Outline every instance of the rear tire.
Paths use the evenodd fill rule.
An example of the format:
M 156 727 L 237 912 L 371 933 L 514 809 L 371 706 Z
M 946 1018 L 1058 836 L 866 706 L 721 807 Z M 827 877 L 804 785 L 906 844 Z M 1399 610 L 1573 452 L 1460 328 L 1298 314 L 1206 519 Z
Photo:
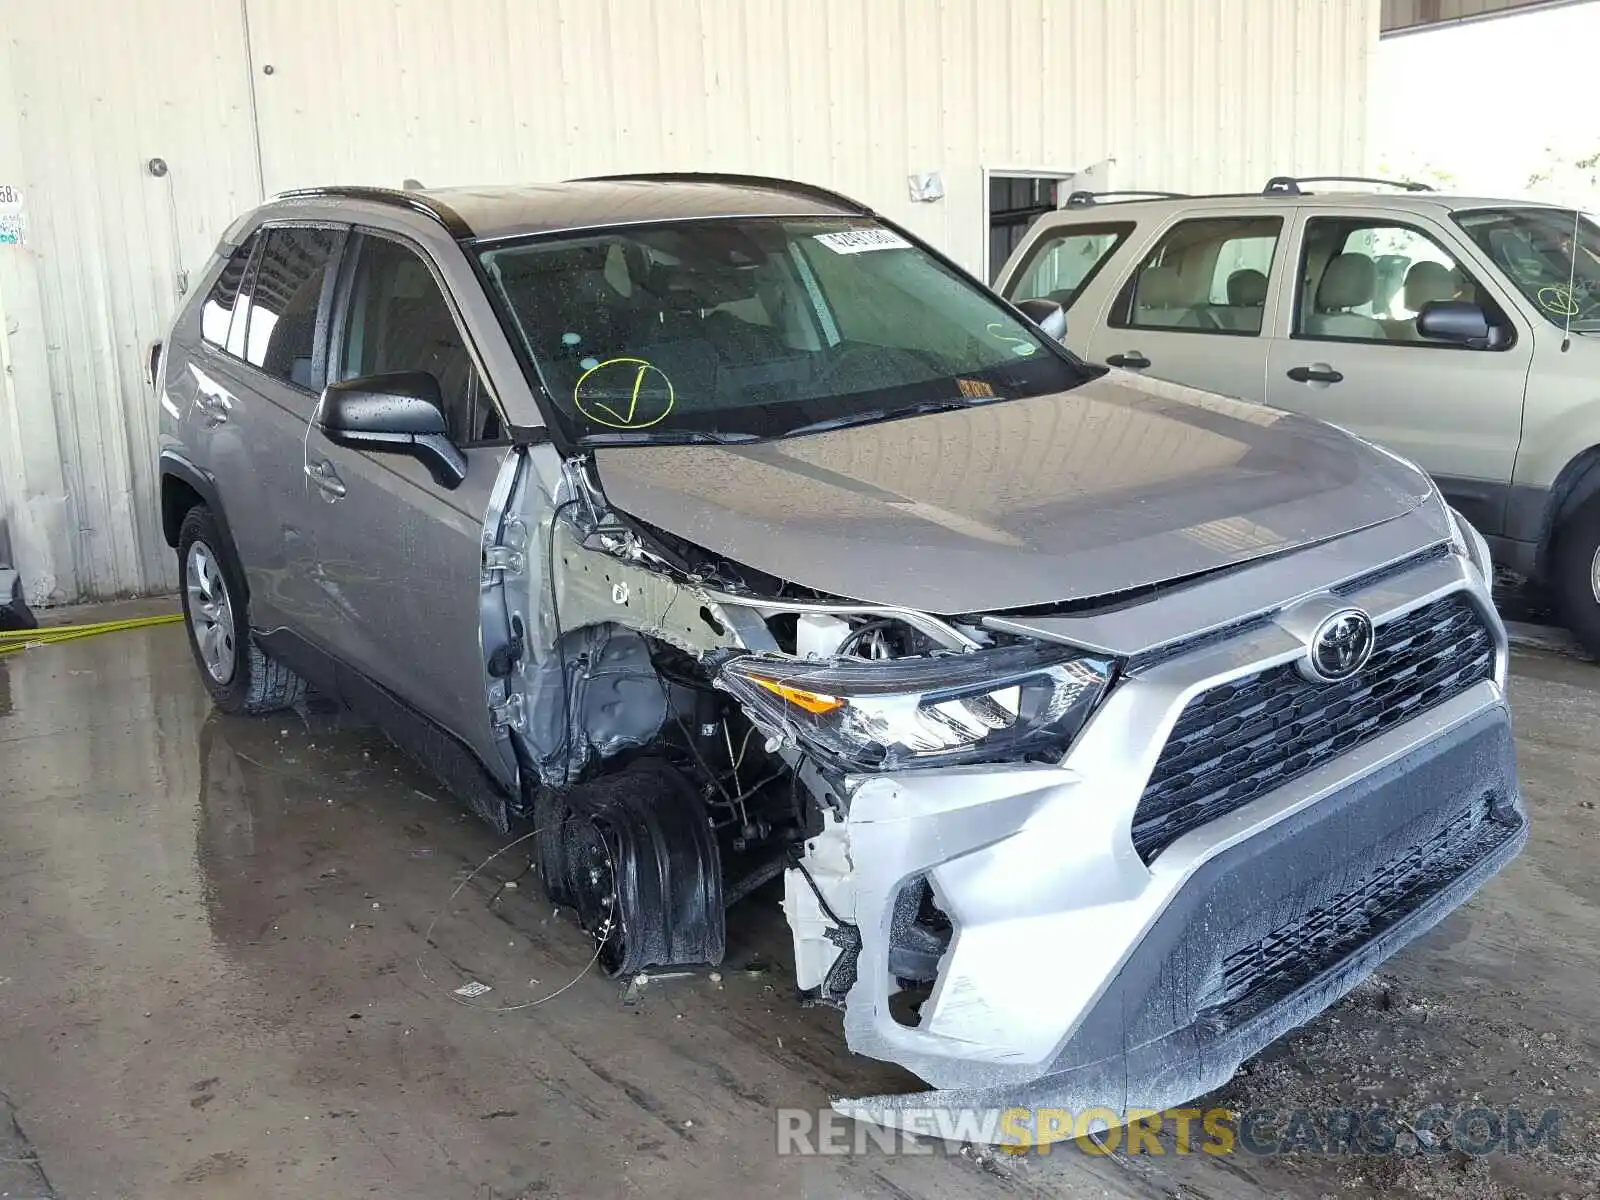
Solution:
M 299 676 L 267 656 L 256 644 L 250 630 L 247 594 L 234 564 L 233 549 L 207 507 L 198 504 L 185 515 L 178 539 L 180 591 L 190 646 L 201 677 L 218 708 L 230 714 L 249 715 L 266 714 L 294 706 L 304 698 L 307 685 Z
M 1557 532 L 1553 562 L 1552 584 L 1559 611 L 1569 628 L 1592 657 L 1600 661 L 1600 495 L 1589 500 L 1561 525 Z

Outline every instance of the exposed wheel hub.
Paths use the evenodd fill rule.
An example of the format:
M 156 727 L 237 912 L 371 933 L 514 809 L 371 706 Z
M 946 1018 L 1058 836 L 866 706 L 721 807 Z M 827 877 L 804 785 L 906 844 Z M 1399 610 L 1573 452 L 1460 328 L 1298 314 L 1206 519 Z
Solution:
M 567 893 L 572 897 L 581 925 L 600 943 L 598 963 L 610 974 L 618 973 L 626 958 L 624 931 L 617 896 L 615 867 L 618 851 L 615 836 L 594 820 L 575 815 L 569 817 L 564 833 Z
M 726 945 L 718 848 L 703 801 L 678 769 L 660 759 L 648 758 L 562 791 L 542 794 L 533 806 L 541 835 L 536 842 L 540 874 L 554 903 L 575 908 L 585 929 L 600 941 L 599 963 L 612 975 L 626 975 L 651 966 L 720 962 Z

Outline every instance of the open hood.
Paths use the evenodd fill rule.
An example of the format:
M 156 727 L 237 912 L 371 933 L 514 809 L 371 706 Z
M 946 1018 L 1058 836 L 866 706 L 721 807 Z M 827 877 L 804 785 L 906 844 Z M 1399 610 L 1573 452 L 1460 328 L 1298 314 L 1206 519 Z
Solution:
M 1114 372 L 1068 392 L 741 446 L 652 446 L 599 449 L 595 456 L 601 485 L 611 505 L 739 564 L 839 597 L 942 614 L 974 613 L 1103 597 L 1308 545 L 1390 520 L 1418 506 L 1432 490 L 1428 477 L 1327 424 L 1176 385 Z

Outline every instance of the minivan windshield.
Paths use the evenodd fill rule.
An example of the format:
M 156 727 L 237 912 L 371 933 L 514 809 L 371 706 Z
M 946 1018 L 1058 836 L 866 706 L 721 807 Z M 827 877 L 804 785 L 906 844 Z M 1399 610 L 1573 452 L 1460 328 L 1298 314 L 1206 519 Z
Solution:
M 1590 216 L 1556 208 L 1507 208 L 1468 211 L 1455 214 L 1456 222 L 1501 269 L 1519 291 L 1553 324 L 1580 332 L 1600 332 L 1600 228 Z
M 531 238 L 479 248 L 479 258 L 507 328 L 521 341 L 572 440 L 589 444 L 765 438 L 1065 390 L 1095 373 L 1046 341 L 1043 332 L 1012 314 L 1001 302 L 895 232 L 865 218 L 715 218 Z

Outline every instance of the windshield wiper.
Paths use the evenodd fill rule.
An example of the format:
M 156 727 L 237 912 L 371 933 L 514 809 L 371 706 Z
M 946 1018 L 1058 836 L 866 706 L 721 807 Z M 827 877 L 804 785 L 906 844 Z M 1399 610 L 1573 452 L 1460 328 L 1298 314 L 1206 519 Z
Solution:
M 582 439 L 583 444 L 590 447 L 640 445 L 701 444 L 729 445 L 760 440 L 757 435 L 737 432 L 727 433 L 692 430 L 676 430 L 620 431 L 585 434 Z
M 860 411 L 803 425 L 786 431 L 780 436 L 785 437 L 804 435 L 907 417 L 967 408 L 995 402 L 1007 398 L 1002 396 L 981 398 L 950 398 L 910 405 Z

